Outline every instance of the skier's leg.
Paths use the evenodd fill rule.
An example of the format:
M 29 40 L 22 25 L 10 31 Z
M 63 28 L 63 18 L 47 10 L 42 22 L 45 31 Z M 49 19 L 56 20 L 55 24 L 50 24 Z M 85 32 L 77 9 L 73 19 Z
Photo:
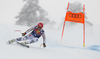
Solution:
M 32 43 L 34 43 L 38 41 L 38 38 L 37 38 L 33 36 L 32 36 L 29 41 L 30 45 Z
M 38 38 L 36 38 L 31 34 L 28 35 L 30 36 L 27 36 L 29 40 L 28 40 L 24 42 L 21 43 L 23 44 L 29 44 L 34 43 L 38 41 Z
M 12 39 L 8 41 L 9 43 L 10 44 L 14 42 L 21 41 L 22 39 L 22 37 L 18 37 L 20 38 Z
M 34 38 L 30 41 L 30 45 L 32 43 L 34 43 L 38 41 L 38 38 Z
M 28 35 L 14 39 L 8 41 L 9 43 L 10 44 L 14 42 L 26 40 L 29 38 L 29 35 Z

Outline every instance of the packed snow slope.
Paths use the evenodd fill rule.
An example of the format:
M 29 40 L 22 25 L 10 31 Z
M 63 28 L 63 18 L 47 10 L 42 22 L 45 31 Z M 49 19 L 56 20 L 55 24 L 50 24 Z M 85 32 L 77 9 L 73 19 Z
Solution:
M 40 47 L 38 46 L 40 46 L 42 42 L 42 38 L 39 39 L 39 42 L 31 44 L 30 45 L 31 47 L 29 48 L 23 47 L 15 43 L 11 44 L 7 44 L 7 41 L 11 39 L 16 38 L 21 36 L 21 33 L 19 32 L 13 31 L 16 30 L 22 30 L 20 31 L 24 32 L 30 27 L 20 26 L 12 25 L 0 24 L 0 46 L 1 44 L 0 49 L 1 49 L 0 52 L 0 59 L 100 59 L 100 42 L 99 44 L 100 40 L 99 31 L 97 30 L 100 30 L 100 28 L 94 27 L 86 27 L 86 47 L 82 47 L 83 42 L 82 39 L 82 24 L 75 25 L 74 27 L 70 27 L 70 28 L 65 27 L 64 35 L 63 40 L 61 45 L 60 39 L 61 41 L 61 36 L 62 28 L 58 30 L 54 29 L 52 30 L 46 29 L 44 26 L 44 28 L 46 35 L 47 40 L 46 44 L 47 46 L 46 48 Z

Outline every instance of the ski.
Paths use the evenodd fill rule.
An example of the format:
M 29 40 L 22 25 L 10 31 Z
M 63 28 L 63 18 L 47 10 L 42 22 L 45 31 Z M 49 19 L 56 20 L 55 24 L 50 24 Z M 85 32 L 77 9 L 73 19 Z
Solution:
M 29 46 L 27 45 L 25 45 L 19 42 L 16 43 L 19 44 L 22 46 L 29 48 Z

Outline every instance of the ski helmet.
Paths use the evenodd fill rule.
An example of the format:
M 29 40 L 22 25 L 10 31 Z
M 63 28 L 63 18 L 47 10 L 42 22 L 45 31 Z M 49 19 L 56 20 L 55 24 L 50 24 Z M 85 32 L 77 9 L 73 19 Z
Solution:
M 38 27 L 41 28 L 43 28 L 43 23 L 38 23 Z

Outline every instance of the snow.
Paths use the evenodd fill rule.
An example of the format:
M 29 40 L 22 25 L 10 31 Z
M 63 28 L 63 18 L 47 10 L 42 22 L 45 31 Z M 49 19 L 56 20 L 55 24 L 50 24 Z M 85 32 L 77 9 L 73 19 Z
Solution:
M 81 3 L 86 5 L 86 10 L 87 16 L 89 21 L 93 23 L 94 25 L 90 27 L 88 26 L 86 26 L 86 45 L 87 46 L 83 47 L 83 31 L 82 24 L 78 24 L 74 26 L 69 28 L 67 27 L 65 27 L 65 29 L 62 44 L 61 42 L 61 38 L 62 28 L 58 29 L 55 27 L 57 29 L 52 29 L 50 30 L 44 27 L 44 29 L 46 33 L 47 42 L 46 43 L 47 47 L 46 48 L 40 47 L 40 46 L 42 42 L 42 38 L 40 38 L 38 42 L 30 45 L 31 47 L 29 48 L 23 47 L 15 43 L 11 44 L 12 45 L 7 44 L 7 41 L 11 39 L 16 38 L 21 36 L 21 33 L 19 32 L 13 31 L 16 30 L 22 30 L 20 31 L 25 32 L 29 27 L 24 26 L 20 26 L 14 25 L 14 24 L 16 20 L 15 18 L 19 11 L 20 11 L 24 4 L 22 1 L 18 0 L 8 0 L 10 1 L 4 0 L 0 1 L 0 5 L 1 9 L 0 10 L 0 43 L 0 59 L 100 59 L 100 38 L 99 34 L 100 32 L 99 13 L 100 7 L 99 9 L 100 3 L 99 5 L 100 0 L 90 0 L 92 1 L 86 0 L 39 0 L 40 2 L 41 7 L 47 11 L 48 11 L 49 15 L 48 17 L 52 20 L 54 20 L 56 21 L 58 26 L 59 26 L 59 24 L 62 20 L 65 15 L 66 11 L 67 3 L 70 2 L 74 2 L 76 1 L 81 2 Z M 3 4 L 4 3 L 6 4 Z
M 47 46 L 46 48 L 40 47 L 38 46 L 40 46 L 42 42 L 42 38 L 39 39 L 39 42 L 31 44 L 30 43 L 30 48 L 23 47 L 15 43 L 11 44 L 7 44 L 7 41 L 14 38 L 19 37 L 22 35 L 18 32 L 13 31 L 16 30 L 22 30 L 22 32 L 23 32 L 29 28 L 30 27 L 20 26 L 12 25 L 0 24 L 0 46 L 1 44 L 0 50 L 1 48 L 0 53 L 0 59 L 9 59 L 7 58 L 14 59 L 40 59 L 40 58 L 43 59 L 100 59 L 100 45 L 99 40 L 100 42 L 99 38 L 100 38 L 99 36 L 95 36 L 96 32 L 98 32 L 94 30 L 96 29 L 93 30 L 95 33 L 92 33 L 90 36 L 90 33 L 86 32 L 89 34 L 85 35 L 89 37 L 86 37 L 86 47 L 82 47 L 82 36 L 79 34 L 83 34 L 81 33 L 81 29 L 79 28 L 83 28 L 80 26 L 83 24 L 79 24 L 75 27 L 72 28 L 75 30 L 71 30 L 71 28 L 67 29 L 68 28 L 64 29 L 68 31 L 66 32 L 65 30 L 65 32 L 62 44 L 60 42 L 61 34 L 61 30 L 52 30 L 46 29 L 44 28 L 46 33 L 47 41 Z M 75 34 L 78 30 L 79 32 L 76 34 Z M 76 37 L 78 34 L 78 38 Z M 71 37 L 69 36 L 72 35 Z

